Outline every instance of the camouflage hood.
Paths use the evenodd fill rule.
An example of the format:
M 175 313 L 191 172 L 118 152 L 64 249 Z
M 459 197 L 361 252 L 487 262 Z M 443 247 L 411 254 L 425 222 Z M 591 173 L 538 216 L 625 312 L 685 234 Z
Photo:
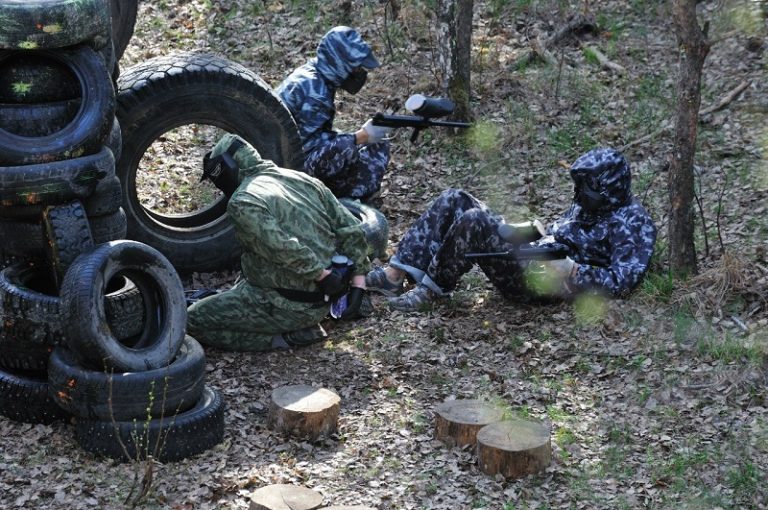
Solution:
M 228 133 L 221 138 L 217 143 L 211 153 L 211 159 L 227 151 L 232 143 L 238 140 L 244 144 L 235 152 L 233 156 L 239 167 L 239 182 L 260 172 L 267 169 L 275 168 L 277 166 L 270 160 L 266 160 L 262 158 L 256 149 L 243 139 L 237 135 Z
M 623 155 L 613 148 L 598 148 L 590 151 L 579 157 L 570 167 L 570 175 L 574 183 L 575 201 L 585 212 L 602 213 L 612 211 L 629 203 L 632 197 L 631 188 L 631 176 L 630 167 Z M 597 201 L 598 205 L 589 208 L 591 197 L 593 204 Z
M 371 49 L 356 30 L 345 26 L 339 26 L 332 29 L 323 36 L 317 48 L 317 56 L 315 60 L 315 67 L 325 80 L 337 87 L 347 78 L 352 70 L 359 67 L 370 69 L 379 67 L 379 63 L 373 55 Z

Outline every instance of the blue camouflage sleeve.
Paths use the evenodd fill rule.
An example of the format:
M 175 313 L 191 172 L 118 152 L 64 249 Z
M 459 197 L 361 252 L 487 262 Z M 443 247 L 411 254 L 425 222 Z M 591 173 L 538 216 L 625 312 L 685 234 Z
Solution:
M 645 211 L 639 212 L 631 207 L 613 219 L 610 225 L 608 243 L 611 248 L 609 256 L 610 262 L 607 267 L 602 267 L 580 264 L 577 273 L 573 277 L 570 283 L 579 290 L 597 289 L 605 291 L 614 297 L 623 297 L 630 293 L 640 282 L 648 269 L 654 249 L 656 237 L 656 229 L 652 221 Z

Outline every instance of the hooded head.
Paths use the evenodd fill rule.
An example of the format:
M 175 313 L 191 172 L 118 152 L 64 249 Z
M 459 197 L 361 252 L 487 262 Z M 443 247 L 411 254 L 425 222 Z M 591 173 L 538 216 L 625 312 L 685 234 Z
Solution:
M 262 169 L 265 162 L 256 149 L 242 138 L 234 134 L 228 133 L 219 140 L 211 152 L 207 153 L 204 158 L 202 180 L 208 179 L 228 197 L 232 195 L 239 185 L 242 179 Z
M 320 41 L 317 50 L 317 70 L 323 77 L 335 87 L 340 87 L 345 80 L 353 75 L 353 71 L 358 70 L 358 76 L 362 76 L 362 71 L 373 69 L 381 65 L 374 56 L 371 49 L 356 30 L 345 26 L 338 26 L 327 32 Z
M 629 164 L 621 153 L 611 148 L 597 148 L 582 155 L 571 165 L 570 175 L 574 183 L 574 200 L 585 212 L 594 213 L 610 211 L 627 204 L 631 198 L 631 176 Z

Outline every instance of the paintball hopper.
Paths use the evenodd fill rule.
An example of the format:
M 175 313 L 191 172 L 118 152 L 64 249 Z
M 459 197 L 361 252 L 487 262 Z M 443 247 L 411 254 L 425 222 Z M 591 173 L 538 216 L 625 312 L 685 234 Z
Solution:
M 449 98 L 438 98 L 428 97 L 421 94 L 414 94 L 407 99 L 405 103 L 405 108 L 415 114 L 427 118 L 436 118 L 443 117 L 452 113 L 455 107 L 454 103 Z

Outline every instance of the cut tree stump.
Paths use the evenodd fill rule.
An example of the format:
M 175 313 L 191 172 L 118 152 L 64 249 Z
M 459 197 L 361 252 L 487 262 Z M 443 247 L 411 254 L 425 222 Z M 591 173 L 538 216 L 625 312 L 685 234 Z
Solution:
M 549 465 L 551 460 L 551 447 L 550 434 L 548 428 L 537 422 L 519 419 L 490 424 L 484 427 L 477 433 L 477 456 L 479 469 L 487 474 L 494 475 L 500 474 L 506 478 L 517 478 L 541 471 Z
M 501 421 L 503 417 L 503 411 L 494 407 L 487 403 L 477 400 L 452 400 L 441 403 L 436 410 L 435 437 L 450 447 L 462 447 L 468 445 L 475 445 L 478 431 L 485 426 L 492 423 Z
M 340 397 L 335 393 L 325 388 L 316 388 L 306 385 L 294 385 L 277 388 L 272 392 L 271 401 L 268 417 L 268 425 L 273 430 L 314 440 L 320 437 L 334 433 L 337 429 L 340 406 Z
M 314 510 L 319 508 L 323 501 L 323 496 L 318 492 L 299 486 L 284 484 L 276 484 L 263 487 L 254 491 L 250 498 L 249 510 Z

